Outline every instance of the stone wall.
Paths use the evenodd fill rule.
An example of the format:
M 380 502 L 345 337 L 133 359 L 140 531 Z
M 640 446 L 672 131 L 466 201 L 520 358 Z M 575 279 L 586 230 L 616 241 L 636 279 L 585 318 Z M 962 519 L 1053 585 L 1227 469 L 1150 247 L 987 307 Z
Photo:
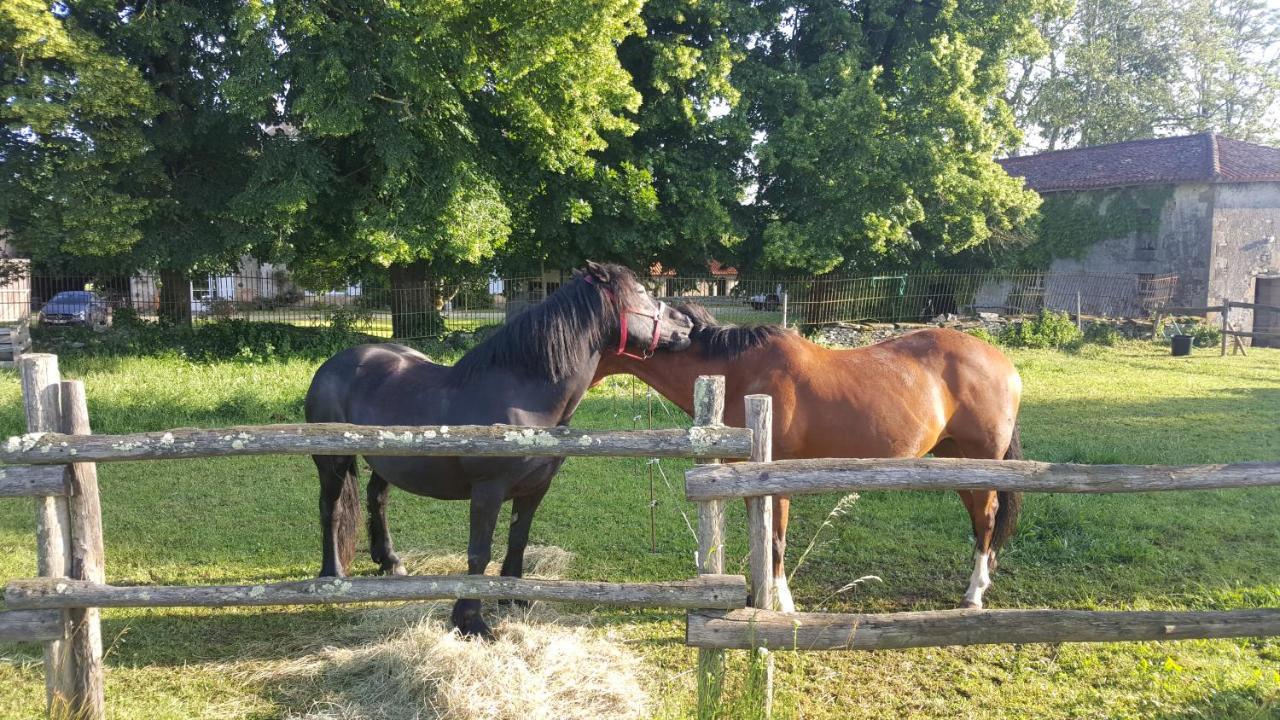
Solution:
M 1280 183 L 1257 183 L 1223 184 L 1215 186 L 1216 198 L 1213 220 L 1212 255 L 1207 296 L 1212 304 L 1224 298 L 1237 301 L 1254 302 L 1256 290 L 1255 282 L 1256 276 L 1280 274 L 1280 249 L 1276 239 L 1280 232 Z M 1230 319 L 1239 329 L 1252 329 L 1253 310 L 1233 309 Z
M 1179 185 L 1163 208 L 1151 210 L 1160 214 L 1156 236 L 1148 238 L 1130 236 L 1108 239 L 1092 245 L 1082 259 L 1062 258 L 1053 261 L 1050 274 L 1067 276 L 1082 273 L 1177 274 L 1180 282 L 1171 302 L 1180 305 L 1205 304 L 1209 285 L 1210 241 L 1213 231 L 1215 187 L 1201 183 Z M 1094 314 L 1125 314 L 1109 312 L 1099 307 Z M 1061 292 L 1074 296 L 1073 288 L 1061 288 Z

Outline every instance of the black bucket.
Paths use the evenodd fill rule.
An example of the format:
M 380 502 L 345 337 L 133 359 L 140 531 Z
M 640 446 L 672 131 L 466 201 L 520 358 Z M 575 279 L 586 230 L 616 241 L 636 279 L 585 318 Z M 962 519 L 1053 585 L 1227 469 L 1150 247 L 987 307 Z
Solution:
M 1193 343 L 1194 336 L 1188 335 L 1174 335 L 1172 338 L 1172 356 L 1186 356 L 1190 355 Z

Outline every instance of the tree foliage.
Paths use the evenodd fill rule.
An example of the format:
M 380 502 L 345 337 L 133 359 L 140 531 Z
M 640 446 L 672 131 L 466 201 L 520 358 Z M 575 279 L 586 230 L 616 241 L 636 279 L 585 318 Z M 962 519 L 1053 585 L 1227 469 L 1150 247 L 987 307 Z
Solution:
M 806 0 L 598 0 L 361 3 L 350 0 L 169 0 L 121 3 L 92 0 L 51 9 L 32 0 L 11 0 L 0 13 L 0 79 L 6 92 L 2 221 L 39 263 L 161 269 L 175 289 L 187 273 L 222 269 L 246 253 L 284 263 L 314 285 L 380 274 L 392 284 L 398 335 L 416 333 L 402 318 L 420 314 L 429 324 L 456 280 L 503 269 L 568 266 L 590 256 L 701 271 L 710 257 L 752 267 L 816 271 L 941 261 L 1022 224 L 1037 201 L 992 160 L 1019 140 L 1003 97 L 1009 63 L 1041 47 L 1030 17 L 1048 1 Z
M 1212 130 L 1237 139 L 1259 141 L 1277 137 L 1280 90 L 1280 12 L 1259 0 L 1080 0 L 1073 7 L 1056 1 L 1037 20 L 1049 47 L 1043 59 L 1014 63 L 1009 95 L 1030 149 L 1054 149 Z
M 562 267 L 589 256 L 613 259 L 647 267 L 652 261 L 694 272 L 705 271 L 707 258 L 728 258 L 743 235 L 735 214 L 742 200 L 741 170 L 751 143 L 751 133 L 744 116 L 730 112 L 741 96 L 731 79 L 732 70 L 745 54 L 742 43 L 750 27 L 751 9 L 739 0 L 648 0 L 641 11 L 644 30 L 621 41 L 617 54 L 642 100 L 638 108 L 627 113 L 635 132 L 609 132 L 607 149 L 593 154 L 594 170 L 586 177 L 564 177 L 546 185 L 544 197 L 535 203 L 526 222 L 517 227 L 517 241 L 506 265 Z
M 142 226 L 155 209 L 139 189 L 157 174 L 150 159 L 143 124 L 159 114 L 162 104 L 138 69 L 128 64 L 76 17 L 58 17 L 41 0 L 14 0 L 0 4 L 0 94 L 7 98 L 0 110 L 0 153 L 5 171 L 0 177 L 0 226 L 18 230 L 20 244 L 42 262 L 63 256 L 76 256 L 100 262 L 130 250 L 142 240 Z
M 286 129 L 269 143 L 255 182 L 270 203 L 271 224 L 286 241 L 280 254 L 310 277 L 336 281 L 368 267 L 390 269 L 396 335 L 410 337 L 439 329 L 438 309 L 449 296 L 451 282 L 487 272 L 517 228 L 539 209 L 564 223 L 573 219 L 572 203 L 547 210 L 548 188 L 567 183 L 590 183 L 608 174 L 592 156 L 606 147 L 606 135 L 629 133 L 635 125 L 624 113 L 636 111 L 640 99 L 618 59 L 615 45 L 639 29 L 639 0 L 602 0 L 459 3 L 443 0 L 406 4 L 282 1 L 247 6 L 257 17 L 245 46 L 258 49 L 256 59 L 241 71 L 235 92 L 240 103 L 275 109 L 273 122 Z
M 1017 143 L 1018 135 L 1002 98 L 1010 56 L 1033 50 L 1036 36 L 1030 21 L 1032 2 L 999 3 L 903 2 L 846 2 L 815 0 L 801 3 L 763 2 L 757 5 L 763 27 L 738 75 L 746 101 L 743 108 L 758 138 L 753 178 L 756 188 L 749 261 L 765 266 L 816 272 L 937 260 L 968 249 L 1025 220 L 1038 200 L 993 162 L 996 156 Z
M 257 183 L 272 196 L 274 223 L 288 239 L 298 262 L 336 273 L 370 262 L 383 267 L 425 261 L 438 272 L 490 262 L 549 176 L 588 177 L 596 170 L 589 153 L 605 148 L 604 133 L 629 131 L 632 123 L 621 114 L 639 103 L 618 60 L 613 46 L 638 28 L 637 0 L 454 3 L 445 0 L 407 4 L 316 3 L 288 1 L 253 6 L 261 16 L 256 38 L 246 43 L 262 50 L 258 66 L 241 73 L 243 78 L 275 77 L 273 82 L 247 82 L 237 89 L 241 102 L 278 107 L 278 121 L 292 130 L 271 143 Z
M 135 5 L 88 1 L 53 8 L 33 0 L 15 0 L 0 11 L 5 102 L 4 155 L 7 167 L 3 223 L 12 228 L 20 247 L 45 266 L 126 271 L 142 268 L 176 271 L 223 268 L 264 239 L 257 214 L 245 195 L 262 139 L 252 113 L 230 101 L 224 90 L 239 21 L 236 2 L 166 2 Z

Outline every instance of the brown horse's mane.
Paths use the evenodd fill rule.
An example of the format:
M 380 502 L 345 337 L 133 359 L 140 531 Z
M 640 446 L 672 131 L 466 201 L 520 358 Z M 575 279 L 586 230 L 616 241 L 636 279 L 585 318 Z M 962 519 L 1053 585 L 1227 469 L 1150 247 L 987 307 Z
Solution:
M 740 326 L 729 324 L 719 324 L 715 317 L 702 305 L 690 302 L 675 306 L 676 310 L 690 319 L 695 324 L 690 336 L 693 341 L 698 344 L 704 357 L 715 359 L 731 359 L 748 350 L 766 345 L 776 338 L 791 333 L 787 328 L 777 325 Z

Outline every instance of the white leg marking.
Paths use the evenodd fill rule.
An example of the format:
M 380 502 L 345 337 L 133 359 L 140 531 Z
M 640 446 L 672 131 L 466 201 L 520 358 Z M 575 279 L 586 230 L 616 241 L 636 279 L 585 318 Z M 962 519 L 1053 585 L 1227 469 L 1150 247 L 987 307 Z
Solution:
M 796 611 L 794 601 L 785 576 L 774 577 L 775 589 L 774 587 L 775 604 L 781 612 L 788 613 L 793 613 Z
M 983 608 L 983 595 L 985 591 L 991 584 L 989 569 L 989 553 L 975 552 L 975 565 L 965 597 L 965 605 L 977 608 Z

